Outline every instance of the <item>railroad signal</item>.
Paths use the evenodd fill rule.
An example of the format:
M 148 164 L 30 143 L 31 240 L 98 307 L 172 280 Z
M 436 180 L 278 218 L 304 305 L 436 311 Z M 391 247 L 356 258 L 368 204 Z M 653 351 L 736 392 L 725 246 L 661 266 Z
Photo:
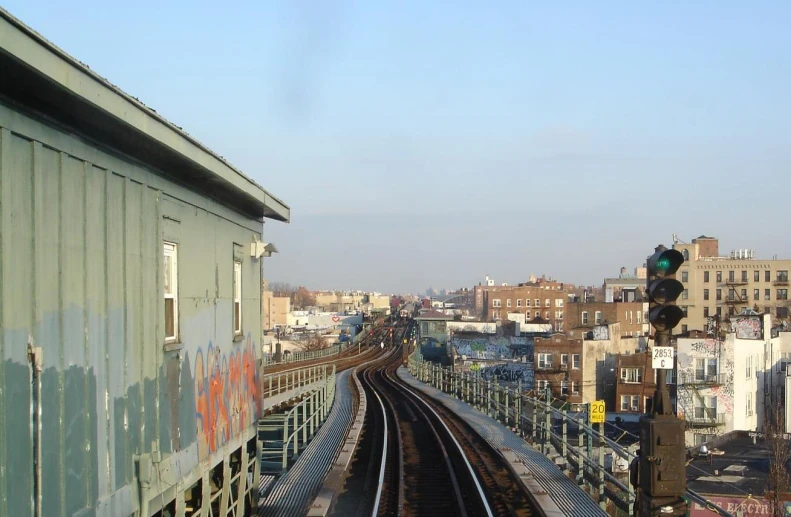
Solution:
M 660 246 L 647 262 L 647 294 L 649 301 L 649 322 L 658 331 L 668 331 L 676 327 L 684 315 L 683 310 L 675 304 L 678 297 L 683 293 L 684 287 L 682 283 L 675 279 L 674 274 L 684 262 L 683 255 L 678 251 Z

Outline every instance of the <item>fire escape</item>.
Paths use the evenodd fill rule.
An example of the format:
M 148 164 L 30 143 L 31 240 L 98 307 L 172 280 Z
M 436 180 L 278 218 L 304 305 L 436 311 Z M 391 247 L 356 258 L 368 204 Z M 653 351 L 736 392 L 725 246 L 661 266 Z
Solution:
M 724 424 L 724 415 L 717 412 L 716 403 L 712 405 L 707 395 L 710 389 L 722 385 L 725 381 L 725 376 L 717 371 L 720 361 L 718 346 L 717 354 L 713 357 L 696 358 L 694 373 L 682 373 L 678 381 L 679 396 L 678 401 L 685 416 L 687 428 L 701 430 L 705 428 L 715 428 Z
M 717 303 L 721 305 L 727 305 L 728 309 L 724 311 L 729 316 L 736 314 L 745 308 L 751 308 L 750 305 L 748 289 L 745 287 L 748 283 L 747 276 L 747 271 L 743 271 L 739 278 L 736 277 L 736 271 L 728 271 L 728 279 L 717 286 L 725 290 L 724 296 L 718 297 Z

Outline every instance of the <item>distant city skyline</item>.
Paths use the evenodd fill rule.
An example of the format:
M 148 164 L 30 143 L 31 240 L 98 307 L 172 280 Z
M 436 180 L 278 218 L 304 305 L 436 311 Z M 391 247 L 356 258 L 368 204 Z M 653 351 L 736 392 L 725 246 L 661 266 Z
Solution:
M 575 284 L 591 285 L 641 263 L 657 244 L 671 245 L 673 232 L 688 241 L 702 233 L 720 238 L 722 250 L 753 248 L 762 257 L 791 257 L 787 232 L 788 172 L 791 168 L 791 105 L 788 101 L 791 2 L 771 1 L 747 4 L 733 0 L 656 4 L 621 2 L 572 4 L 508 1 L 495 4 L 402 1 L 353 4 L 335 0 L 310 5 L 281 0 L 263 3 L 244 0 L 222 8 L 207 2 L 141 0 L 133 7 L 94 0 L 60 3 L 37 0 L 5 0 L 3 7 L 72 55 L 197 138 L 292 207 L 292 224 L 267 223 L 264 237 L 281 251 L 265 261 L 265 277 L 317 289 L 350 288 L 388 292 L 418 292 L 430 285 L 471 286 L 486 274 L 511 283 L 538 271 Z

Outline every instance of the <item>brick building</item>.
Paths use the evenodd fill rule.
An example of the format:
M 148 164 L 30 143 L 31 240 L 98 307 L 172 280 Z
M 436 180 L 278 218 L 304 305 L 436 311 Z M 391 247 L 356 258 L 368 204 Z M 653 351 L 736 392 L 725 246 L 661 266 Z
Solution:
M 644 335 L 648 332 L 648 323 L 646 319 L 647 303 L 640 302 L 574 302 L 567 304 L 565 314 L 565 327 L 570 336 L 576 338 L 583 338 L 597 326 L 618 323 L 622 337 L 634 337 Z
M 556 334 L 547 338 L 536 337 L 534 343 L 534 362 L 535 390 L 543 391 L 550 387 L 553 397 L 563 399 L 573 403 L 582 403 L 582 339 L 572 339 L 562 334 Z
M 617 377 L 615 404 L 614 412 L 639 414 L 652 412 L 653 398 L 656 386 L 656 371 L 652 368 L 650 352 L 640 352 L 632 354 L 619 354 L 616 358 L 615 373 Z M 674 370 L 668 370 L 667 381 L 671 396 L 671 403 L 675 406 L 676 394 Z
M 518 286 L 491 286 L 482 292 L 482 319 L 489 321 L 508 320 L 508 313 L 517 313 L 524 314 L 526 323 L 538 319 L 551 323 L 553 331 L 564 331 L 565 310 L 568 300 L 568 293 L 559 289 L 552 289 L 536 286 L 528 286 L 523 284 Z

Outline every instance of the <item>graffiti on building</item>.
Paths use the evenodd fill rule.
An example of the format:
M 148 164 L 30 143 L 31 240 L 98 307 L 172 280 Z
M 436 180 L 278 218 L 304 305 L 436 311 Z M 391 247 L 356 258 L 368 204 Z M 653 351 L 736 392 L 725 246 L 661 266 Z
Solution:
M 745 517 L 754 517 L 771 515 L 773 514 L 771 505 L 767 500 L 761 497 L 731 497 L 711 496 L 706 498 L 719 508 L 735 515 L 742 515 Z M 707 517 L 713 515 L 712 511 L 707 507 L 696 502 L 691 502 L 689 516 L 692 517 Z M 791 502 L 784 502 L 785 506 L 785 515 L 791 515 Z
M 762 322 L 760 316 L 747 316 L 743 317 L 737 317 L 732 320 L 732 330 L 735 334 L 737 339 L 762 339 Z
M 260 412 L 260 405 L 255 347 L 249 334 L 245 346 L 233 349 L 228 353 L 224 353 L 220 347 L 215 346 L 210 342 L 205 353 L 201 349 L 197 351 L 194 370 L 196 405 L 196 418 L 199 452 L 199 457 L 203 458 L 215 451 L 257 420 Z
M 521 381 L 524 389 L 532 389 L 534 382 L 534 372 L 532 363 L 509 363 L 483 368 L 481 370 L 481 377 L 487 380 L 494 380 L 495 376 L 499 380 L 507 382 L 517 382 Z
M 606 325 L 599 325 L 593 327 L 593 340 L 609 340 L 609 327 Z
M 734 388 L 734 369 L 732 343 L 715 339 L 704 339 L 690 343 L 688 352 L 679 350 L 678 361 L 678 368 L 679 380 L 684 383 L 679 385 L 678 396 L 679 411 L 690 417 L 694 416 L 696 407 L 701 407 L 701 400 L 710 403 L 716 398 L 717 413 L 733 414 Z M 716 366 L 719 383 L 703 386 L 695 384 L 694 379 L 700 374 L 702 369 L 704 375 L 709 375 L 706 369 L 711 367 L 710 360 L 717 360 Z M 719 430 L 714 432 L 714 428 L 707 428 L 700 431 L 709 434 L 719 434 Z
M 457 355 L 465 355 L 469 358 L 474 359 L 494 359 L 511 358 L 510 342 L 507 338 L 491 336 L 493 337 L 465 338 L 452 338 L 451 343 L 456 351 Z

